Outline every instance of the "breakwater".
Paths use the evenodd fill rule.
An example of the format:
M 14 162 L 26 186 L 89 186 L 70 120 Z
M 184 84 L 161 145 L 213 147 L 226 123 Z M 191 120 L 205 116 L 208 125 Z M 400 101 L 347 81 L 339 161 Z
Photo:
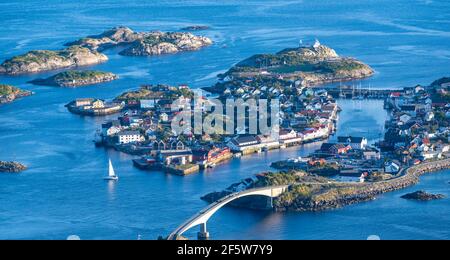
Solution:
M 309 196 L 296 196 L 295 192 L 278 198 L 274 202 L 274 210 L 279 211 L 320 211 L 328 209 L 337 208 L 357 203 L 375 199 L 377 195 L 388 192 L 405 188 L 419 183 L 419 177 L 425 174 L 450 168 L 450 159 L 445 159 L 413 166 L 403 170 L 400 176 L 389 180 L 372 183 L 362 183 L 334 185 L 335 184 L 323 184 L 320 193 Z

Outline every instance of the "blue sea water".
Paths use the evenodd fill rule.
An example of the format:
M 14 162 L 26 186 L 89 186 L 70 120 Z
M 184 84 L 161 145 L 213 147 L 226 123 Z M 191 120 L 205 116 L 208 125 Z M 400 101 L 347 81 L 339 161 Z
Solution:
M 450 3 L 444 0 L 356 1 L 209 1 L 203 0 L 181 1 L 103 1 L 97 4 L 90 1 L 0 1 L 0 61 L 33 49 L 60 49 L 64 43 L 88 35 L 97 34 L 113 26 L 124 25 L 139 31 L 157 30 L 172 31 L 188 25 L 201 24 L 211 26 L 210 30 L 197 32 L 213 39 L 216 44 L 201 51 L 147 58 L 119 56 L 115 50 L 107 51 L 110 61 L 92 68 L 118 73 L 120 80 L 98 86 L 73 89 L 62 89 L 26 84 L 31 79 L 48 76 L 53 73 L 12 77 L 0 76 L 0 81 L 33 91 L 37 94 L 0 107 L 0 160 L 17 160 L 30 166 L 29 170 L 17 175 L 0 175 L 0 239 L 64 239 L 73 233 L 84 239 L 136 239 L 140 234 L 143 239 L 154 239 L 159 235 L 165 235 L 207 204 L 198 198 L 209 192 L 222 189 L 241 179 L 269 169 L 270 162 L 291 157 L 305 155 L 318 148 L 321 144 L 310 144 L 302 147 L 249 156 L 198 174 L 182 177 L 155 172 L 143 172 L 133 168 L 130 156 L 108 150 L 95 148 L 92 143 L 93 133 L 105 119 L 80 117 L 67 112 L 63 105 L 76 98 L 85 97 L 112 98 L 125 91 L 146 83 L 188 84 L 194 87 L 209 86 L 216 81 L 216 75 L 244 58 L 257 53 L 273 52 L 297 45 L 301 39 L 308 41 L 318 38 L 321 42 L 334 48 L 342 55 L 355 57 L 371 65 L 376 71 L 375 77 L 355 83 L 378 88 L 397 88 L 429 83 L 438 78 L 449 75 L 450 61 Z M 321 213 L 272 213 L 230 208 L 221 209 L 207 224 L 213 239 L 365 239 L 370 235 L 377 235 L 384 239 L 450 239 L 449 199 L 423 203 L 408 201 L 398 198 L 404 193 L 420 189 L 449 195 L 449 171 L 423 177 L 418 186 L 382 195 L 377 200 Z M 342 109 L 337 133 L 366 135 L 372 142 L 381 137 L 385 115 L 380 101 L 339 101 Z M 103 182 L 101 177 L 106 174 L 108 157 L 112 159 L 121 180 L 115 184 Z M 194 238 L 196 229 L 186 234 Z

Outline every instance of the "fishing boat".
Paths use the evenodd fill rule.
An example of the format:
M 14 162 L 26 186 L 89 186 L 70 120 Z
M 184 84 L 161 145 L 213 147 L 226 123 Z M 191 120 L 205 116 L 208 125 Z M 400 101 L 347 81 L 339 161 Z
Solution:
M 103 179 L 108 180 L 116 181 L 118 180 L 118 176 L 116 175 L 112 164 L 111 159 L 109 159 L 109 171 L 108 176 Z

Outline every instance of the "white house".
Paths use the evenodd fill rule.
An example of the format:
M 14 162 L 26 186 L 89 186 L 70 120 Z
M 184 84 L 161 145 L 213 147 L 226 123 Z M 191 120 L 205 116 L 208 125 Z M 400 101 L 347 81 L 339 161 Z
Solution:
M 381 156 L 380 151 L 377 150 L 377 149 L 369 147 L 365 151 L 364 149 L 363 155 L 366 160 L 380 160 Z
M 237 136 L 227 143 L 227 146 L 233 151 L 240 151 L 242 152 L 248 150 L 252 150 L 261 148 L 261 146 L 259 142 L 254 136 L 250 135 L 246 135 L 242 136 Z
M 343 136 L 345 137 L 342 136 L 338 137 L 338 143 L 341 143 L 350 145 L 352 148 L 353 149 L 360 149 L 364 150 L 367 145 L 368 142 L 366 138 L 365 137 L 361 137 Z
M 120 128 L 116 126 L 113 126 L 111 127 L 106 130 L 106 134 L 107 136 L 111 136 L 115 135 L 121 131 L 121 129 Z
M 163 122 L 165 122 L 169 121 L 169 117 L 167 113 L 161 113 L 160 116 L 160 120 Z
M 127 144 L 132 143 L 141 142 L 145 140 L 144 136 L 139 133 L 141 132 L 135 131 L 125 131 L 118 134 L 119 142 L 119 144 Z
M 256 138 L 258 141 L 261 147 L 264 147 L 269 149 L 272 148 L 279 147 L 280 144 L 279 141 L 276 140 L 270 136 L 260 135 L 259 134 Z
M 425 120 L 428 122 L 433 120 L 434 118 L 434 113 L 430 111 L 431 112 L 427 112 L 425 116 Z
M 431 159 L 436 158 L 440 159 L 442 157 L 442 153 L 441 152 L 433 151 L 427 150 L 429 151 L 422 151 L 421 154 L 420 154 L 423 160 L 427 160 Z
M 297 137 L 297 134 L 295 130 L 291 129 L 281 129 L 279 133 L 279 137 L 281 140 L 292 139 Z
M 395 161 L 390 161 L 385 163 L 385 172 L 388 173 L 394 174 L 397 173 L 400 169 L 400 163 Z

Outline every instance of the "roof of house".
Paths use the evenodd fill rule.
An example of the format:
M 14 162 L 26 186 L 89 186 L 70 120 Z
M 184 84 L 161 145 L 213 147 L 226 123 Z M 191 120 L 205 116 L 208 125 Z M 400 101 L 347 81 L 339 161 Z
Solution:
M 336 149 L 342 149 L 346 147 L 345 145 L 338 143 L 323 143 L 321 146 L 320 150 L 323 151 L 330 151 L 330 150 L 335 148 Z
M 139 131 L 122 131 L 124 132 L 120 132 L 119 135 L 119 136 L 130 135 L 141 135 Z
M 91 98 L 78 98 L 77 97 L 76 102 L 94 101 L 93 100 L 95 99 Z
M 403 111 L 415 111 L 416 109 L 416 105 L 402 105 L 401 107 L 400 105 L 400 109 Z
M 241 135 L 239 136 L 238 136 L 231 140 L 235 143 L 235 144 L 240 145 L 247 143 L 256 143 L 258 142 L 254 135 Z

